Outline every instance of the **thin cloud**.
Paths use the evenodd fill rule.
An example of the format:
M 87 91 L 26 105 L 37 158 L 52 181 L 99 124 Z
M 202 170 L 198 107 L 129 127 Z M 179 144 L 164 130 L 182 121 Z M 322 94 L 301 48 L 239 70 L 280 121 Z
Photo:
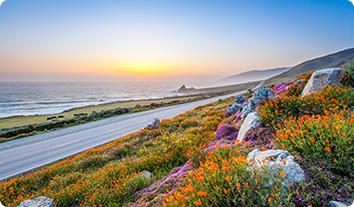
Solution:
M 3 3 L 7 0 L 0 0 L 0 7 Z

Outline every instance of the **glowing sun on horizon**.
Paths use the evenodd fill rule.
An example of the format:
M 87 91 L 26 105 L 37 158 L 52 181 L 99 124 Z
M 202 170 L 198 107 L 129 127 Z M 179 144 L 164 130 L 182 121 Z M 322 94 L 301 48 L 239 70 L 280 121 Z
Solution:
M 120 73 L 128 75 L 137 76 L 158 76 L 170 71 L 171 68 L 164 64 L 160 64 L 155 62 L 145 61 L 138 61 L 131 63 L 111 64 L 105 65 L 114 73 Z

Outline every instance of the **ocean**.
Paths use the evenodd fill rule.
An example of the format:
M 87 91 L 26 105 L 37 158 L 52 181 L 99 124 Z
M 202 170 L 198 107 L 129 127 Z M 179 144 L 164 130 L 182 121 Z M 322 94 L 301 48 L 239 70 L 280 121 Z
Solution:
M 59 113 L 63 111 L 78 107 L 112 102 L 116 101 L 136 99 L 159 98 L 178 95 L 175 91 L 181 85 L 177 83 L 147 82 L 92 82 L 0 82 L 0 118 L 22 115 L 27 115 L 46 114 Z

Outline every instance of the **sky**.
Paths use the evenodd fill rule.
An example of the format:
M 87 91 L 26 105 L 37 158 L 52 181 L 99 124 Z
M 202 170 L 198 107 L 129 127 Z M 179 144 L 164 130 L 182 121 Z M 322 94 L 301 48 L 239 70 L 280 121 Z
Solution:
M 253 69 L 261 69 L 295 65 L 305 60 L 335 52 L 344 49 L 354 47 L 354 5 L 347 0 L 170 0 L 12 0 L 0 1 L 0 80 L 53 80 L 64 79 L 151 80 L 202 79 L 215 79 Z

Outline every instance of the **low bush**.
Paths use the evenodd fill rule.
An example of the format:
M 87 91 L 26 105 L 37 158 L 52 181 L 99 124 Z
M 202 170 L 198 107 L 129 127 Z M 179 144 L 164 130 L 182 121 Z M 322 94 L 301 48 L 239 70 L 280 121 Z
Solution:
M 353 114 L 348 114 L 344 111 L 341 112 L 334 115 L 327 111 L 323 116 L 319 115 L 315 116 L 303 116 L 296 119 L 290 119 L 283 124 L 283 129 L 277 131 L 277 145 L 283 149 L 287 149 L 290 153 L 304 157 L 308 162 L 317 163 L 322 163 L 328 168 L 340 174 L 351 174 L 354 170 L 354 121 Z
M 306 115 L 323 115 L 326 111 L 330 111 L 334 113 L 338 112 L 344 109 L 352 109 L 354 105 L 354 92 L 352 88 L 348 88 L 341 86 L 329 86 L 317 93 L 302 97 L 285 96 L 276 98 L 265 102 L 261 104 L 258 110 L 262 123 L 275 129 L 280 128 L 283 121 L 291 117 L 300 117 Z
M 210 152 L 206 157 L 205 161 L 201 162 L 199 168 L 192 171 L 184 178 L 185 185 L 180 187 L 171 194 L 164 198 L 163 206 L 253 206 L 296 206 L 293 202 L 296 196 L 296 192 L 299 193 L 298 189 L 293 189 L 289 186 L 282 185 L 282 176 L 281 172 L 277 178 L 267 176 L 267 173 L 260 171 L 251 172 L 248 167 L 247 161 L 239 147 L 235 146 L 230 148 L 220 148 L 213 152 Z
M 191 127 L 197 127 L 199 124 L 199 120 L 198 122 L 197 118 L 193 117 L 193 118 L 186 119 L 181 122 L 180 127 L 184 128 L 185 129 Z

